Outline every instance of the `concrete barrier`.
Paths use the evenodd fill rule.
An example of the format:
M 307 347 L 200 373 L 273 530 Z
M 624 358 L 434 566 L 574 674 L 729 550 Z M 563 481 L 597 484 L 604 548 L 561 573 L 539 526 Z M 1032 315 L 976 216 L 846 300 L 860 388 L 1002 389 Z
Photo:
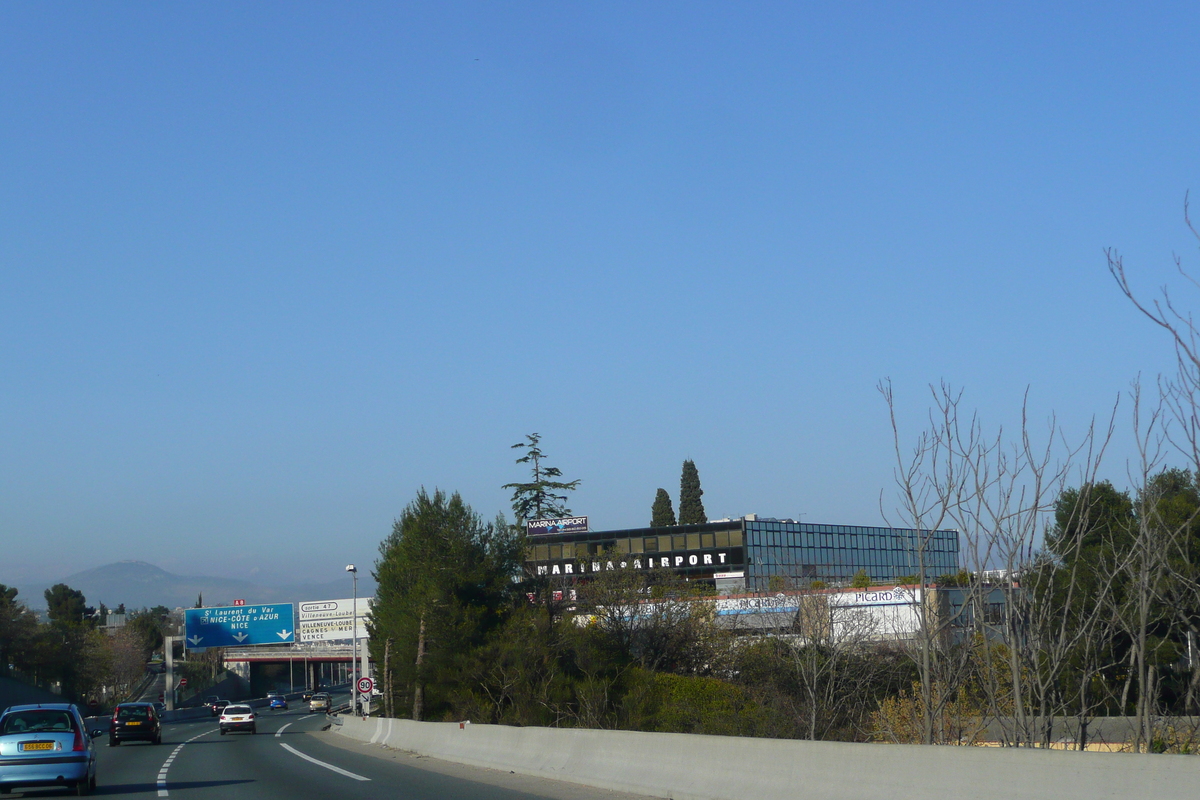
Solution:
M 600 788 L 680 800 L 762 800 L 766 798 L 802 797 L 817 800 L 872 800 L 915 792 L 924 800 L 1001 797 L 1007 800 L 1088 800 L 1143 797 L 1166 800 L 1200 797 L 1200 756 L 1089 753 L 1000 748 L 864 744 L 578 729 L 524 728 L 453 723 L 417 723 L 407 720 L 343 717 L 339 735 L 445 760 L 573 782 Z

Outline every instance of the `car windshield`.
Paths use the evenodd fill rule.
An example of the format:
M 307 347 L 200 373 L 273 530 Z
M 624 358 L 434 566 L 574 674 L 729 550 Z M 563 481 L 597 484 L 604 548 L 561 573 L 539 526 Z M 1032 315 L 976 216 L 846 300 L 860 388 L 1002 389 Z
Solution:
M 4 717 L 0 734 L 13 734 L 31 732 L 70 732 L 74 730 L 72 715 L 66 710 L 36 709 L 10 713 Z
M 145 706 L 119 706 L 117 712 L 117 716 L 118 720 L 145 720 L 149 718 L 149 708 Z

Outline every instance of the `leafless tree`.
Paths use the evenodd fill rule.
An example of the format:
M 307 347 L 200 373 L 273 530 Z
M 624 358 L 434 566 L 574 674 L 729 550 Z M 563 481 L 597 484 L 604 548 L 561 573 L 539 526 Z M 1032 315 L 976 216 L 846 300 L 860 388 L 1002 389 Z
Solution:
M 106 683 L 110 684 L 118 696 L 125 696 L 144 675 L 146 668 L 146 655 L 141 641 L 135 630 L 123 626 L 104 639 L 108 654 L 107 663 L 109 668 Z
M 889 511 L 881 495 L 881 511 L 888 524 L 912 529 L 911 551 L 917 571 L 919 624 L 912 650 L 919 677 L 919 705 L 921 713 L 921 742 L 928 744 L 938 743 L 940 727 L 938 722 L 966 679 L 969 666 L 961 651 L 943 646 L 957 620 L 954 614 L 940 613 L 931 600 L 929 589 L 937 575 L 931 574 L 931 556 L 935 532 L 951 524 L 954 513 L 964 501 L 971 477 L 967 462 L 979 447 L 979 426 L 973 418 L 963 425 L 958 416 L 961 395 L 945 385 L 932 389 L 934 400 L 929 427 L 919 433 L 915 444 L 908 450 L 902 445 L 894 395 L 890 381 L 884 380 L 877 386 L 888 407 L 896 462 L 894 473 L 898 495 L 893 510 Z
M 908 455 L 901 446 L 892 387 L 885 381 L 879 387 L 889 407 L 896 458 L 897 511 L 903 525 L 915 529 L 914 553 L 922 596 L 919 627 L 914 652 L 920 678 L 919 700 L 924 719 L 923 741 L 934 743 L 945 708 L 960 701 L 966 688 L 980 695 L 981 710 L 1001 722 L 1004 743 L 1029 745 L 1050 740 L 1053 712 L 1058 709 L 1061 673 L 1083 633 L 1067 626 L 1059 611 L 1035 603 L 1042 594 L 1021 583 L 1025 574 L 1035 581 L 1050 573 L 1034 570 L 1048 517 L 1069 478 L 1077 474 L 1092 481 L 1112 431 L 1112 422 L 1098 437 L 1093 424 L 1079 444 L 1069 445 L 1052 416 L 1039 442 L 1029 421 L 1027 397 L 1022 406 L 1021 426 L 1012 437 L 1002 428 L 987 435 L 977 415 L 960 414 L 962 394 L 944 385 L 933 387 L 929 426 Z M 959 533 L 962 571 L 952 585 L 930 590 L 927 553 L 933 530 L 953 526 Z
M 840 594 L 806 589 L 797 596 L 797 610 L 791 634 L 786 639 L 793 672 L 804 701 L 797 708 L 805 734 L 809 740 L 825 739 L 846 717 L 861 717 L 865 714 L 847 713 L 850 706 L 861 706 L 876 683 L 884 663 L 876 652 L 882 640 L 891 639 L 891 632 L 884 629 L 886 621 L 866 608 L 841 602 Z
M 610 552 L 601 557 L 603 563 L 613 562 L 614 569 L 595 573 L 590 581 L 578 587 L 578 613 L 590 616 L 615 651 L 648 670 L 698 674 L 711 670 L 719 649 L 728 638 L 728 633 L 717 629 L 714 623 L 712 606 L 697 595 L 697 588 L 668 570 L 659 568 L 639 569 L 632 566 L 630 556 Z
M 1177 303 L 1165 285 L 1151 302 L 1142 301 L 1133 290 L 1122 257 L 1112 248 L 1106 251 L 1108 268 L 1122 293 L 1139 312 L 1169 335 L 1176 358 L 1176 370 L 1170 378 L 1160 378 L 1158 385 L 1160 402 L 1138 435 L 1140 487 L 1150 487 L 1151 470 L 1161 463 L 1164 443 L 1185 458 L 1194 478 L 1200 474 L 1200 334 L 1191 312 Z M 1145 579 L 1123 611 L 1122 618 L 1127 622 L 1145 620 L 1154 595 L 1174 614 L 1174 622 L 1187 644 L 1188 685 L 1184 706 L 1189 714 L 1197 710 L 1200 668 L 1197 646 L 1200 638 L 1200 556 L 1191 528 L 1195 518 L 1166 520 L 1158 513 L 1155 498 L 1142 491 L 1139 496 L 1139 530 L 1131 561 L 1125 568 Z M 1139 665 L 1136 674 L 1141 688 L 1137 702 L 1138 744 L 1150 735 L 1155 695 L 1152 679 L 1155 672 L 1148 663 L 1147 642 L 1139 624 L 1129 626 L 1139 631 L 1130 658 Z M 1200 290 L 1200 282 L 1184 267 L 1182 257 L 1174 255 L 1175 269 L 1186 283 Z M 1185 195 L 1183 214 L 1186 225 L 1193 238 L 1200 242 L 1200 233 L 1190 219 L 1188 199 Z

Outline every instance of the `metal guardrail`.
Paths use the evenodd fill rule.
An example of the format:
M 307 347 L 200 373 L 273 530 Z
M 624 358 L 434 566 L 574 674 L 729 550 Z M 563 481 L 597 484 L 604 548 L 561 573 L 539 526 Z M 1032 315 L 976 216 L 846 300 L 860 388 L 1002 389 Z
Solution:
M 129 698 L 140 698 L 149 687 L 153 683 L 158 679 L 159 673 L 147 672 L 135 687 L 131 689 L 127 696 Z

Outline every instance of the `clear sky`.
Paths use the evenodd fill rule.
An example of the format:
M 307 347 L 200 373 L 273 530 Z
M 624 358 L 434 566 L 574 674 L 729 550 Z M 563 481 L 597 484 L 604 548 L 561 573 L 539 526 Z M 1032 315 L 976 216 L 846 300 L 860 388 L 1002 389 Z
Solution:
M 892 491 L 890 435 L 877 381 L 892 378 L 906 431 L 915 438 L 936 381 L 958 385 L 988 425 L 1012 425 L 1027 387 L 1035 421 L 1053 414 L 1074 437 L 1140 374 L 1152 378 L 1172 367 L 1170 344 L 1129 306 L 1107 274 L 1104 247 L 1118 247 L 1138 288 L 1187 287 L 1173 272 L 1173 253 L 1200 271 L 1200 256 L 1183 220 L 1184 193 L 1200 189 L 1200 8 L 1197 4 L 727 3 L 4 3 L 0 20 L 0 583 L 26 583 L 133 557 L 182 573 L 331 581 L 348 561 L 370 564 L 393 520 L 421 486 L 457 490 L 483 515 L 512 510 L 501 484 L 525 477 L 508 446 L 537 430 L 552 464 L 583 483 L 570 504 L 598 529 L 647 525 L 656 487 L 677 496 L 681 461 L 696 460 L 710 518 L 751 513 L 841 524 L 878 524 Z M 1105 473 L 1124 486 L 1129 437 L 1119 437 Z

